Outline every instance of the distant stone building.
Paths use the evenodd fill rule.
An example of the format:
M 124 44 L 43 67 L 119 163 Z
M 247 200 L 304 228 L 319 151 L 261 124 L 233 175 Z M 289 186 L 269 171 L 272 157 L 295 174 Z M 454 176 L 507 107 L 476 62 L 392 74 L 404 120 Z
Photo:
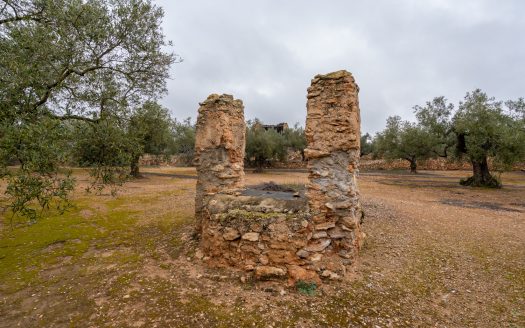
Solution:
M 275 130 L 277 133 L 282 134 L 289 128 L 288 124 L 284 122 L 274 125 L 270 125 L 260 124 L 260 127 L 266 130 L 266 131 L 271 130 Z

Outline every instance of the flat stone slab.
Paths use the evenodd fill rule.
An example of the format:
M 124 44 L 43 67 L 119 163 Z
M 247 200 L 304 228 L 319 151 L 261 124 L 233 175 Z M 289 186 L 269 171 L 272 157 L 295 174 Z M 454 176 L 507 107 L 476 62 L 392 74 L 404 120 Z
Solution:
M 273 191 L 264 190 L 258 189 L 250 186 L 240 193 L 244 196 L 249 196 L 267 198 L 271 198 L 283 200 L 294 200 L 305 199 L 305 194 L 304 190 L 297 192 Z

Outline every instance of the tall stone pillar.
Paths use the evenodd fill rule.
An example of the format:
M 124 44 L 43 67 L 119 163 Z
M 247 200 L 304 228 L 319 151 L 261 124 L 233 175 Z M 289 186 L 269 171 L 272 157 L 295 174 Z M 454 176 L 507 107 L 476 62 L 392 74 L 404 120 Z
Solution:
M 200 234 L 202 227 L 202 221 L 205 216 L 207 202 L 211 196 L 219 192 L 224 193 L 244 187 L 245 122 L 244 117 L 244 107 L 242 101 L 235 99 L 230 95 L 221 95 L 213 94 L 200 104 L 196 126 L 195 155 L 195 162 L 197 169 L 197 180 L 195 206 L 196 232 Z
M 308 145 L 305 151 L 305 155 L 308 160 L 309 182 L 307 189 L 307 196 L 313 224 L 315 228 L 314 235 L 321 236 L 311 247 L 319 245 L 326 248 L 326 253 L 330 254 L 336 258 L 339 257 L 344 264 L 351 264 L 355 258 L 365 235 L 361 231 L 360 224 L 362 213 L 359 201 L 359 195 L 356 178 L 360 153 L 360 113 L 358 99 L 358 93 L 359 89 L 351 73 L 343 70 L 324 75 L 318 75 L 312 80 L 311 85 L 308 89 L 307 102 L 306 136 Z

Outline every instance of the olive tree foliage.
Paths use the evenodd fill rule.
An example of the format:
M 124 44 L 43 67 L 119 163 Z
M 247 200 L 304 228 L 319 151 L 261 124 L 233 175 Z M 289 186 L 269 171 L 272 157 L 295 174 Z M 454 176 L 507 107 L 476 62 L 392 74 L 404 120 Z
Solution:
M 423 159 L 430 158 L 433 154 L 433 140 L 429 132 L 421 126 L 412 122 L 406 121 L 402 121 L 401 117 L 397 116 L 392 116 L 387 119 L 386 127 L 383 131 L 378 133 L 374 139 L 375 148 L 379 155 L 389 160 L 396 159 L 402 159 L 407 160 L 410 164 L 410 173 L 417 173 L 417 161 Z
M 293 128 L 288 128 L 283 131 L 283 136 L 285 140 L 284 146 L 289 149 L 300 152 L 302 161 L 305 161 L 304 151 L 307 146 L 307 143 L 304 129 L 297 122 Z
M 506 102 L 506 111 L 501 102 L 497 101 L 479 89 L 472 91 L 468 92 L 455 111 L 451 105 L 447 105 L 445 111 L 443 105 L 443 97 L 436 98 L 424 107 L 415 106 L 416 114 L 421 124 L 430 129 L 435 135 L 437 147 L 445 150 L 444 155 L 451 155 L 458 158 L 466 157 L 470 162 L 472 166 L 473 175 L 467 179 L 461 180 L 461 184 L 473 186 L 501 187 L 501 182 L 490 173 L 488 158 L 492 159 L 495 168 L 501 171 L 509 168 L 518 161 L 525 159 L 525 121 L 523 117 L 525 104 L 522 98 L 515 101 Z M 447 154 L 447 149 L 455 149 L 452 154 Z M 439 104 L 439 106 L 431 106 L 431 104 Z
M 454 105 L 448 102 L 445 97 L 437 97 L 428 102 L 423 106 L 416 105 L 413 109 L 417 119 L 418 125 L 424 128 L 428 133 L 427 137 L 431 139 L 431 151 L 434 156 L 446 158 L 452 156 L 451 152 L 456 144 L 456 139 L 453 133 L 453 125 L 450 119 L 451 115 L 454 111 Z
M 109 117 L 95 123 L 79 121 L 72 122 L 73 127 L 73 132 L 76 136 L 72 142 L 73 150 L 71 162 L 80 166 L 89 168 L 89 173 L 91 177 L 91 182 L 86 189 L 88 192 L 93 191 L 100 193 L 109 188 L 111 193 L 115 194 L 119 186 L 123 184 L 128 178 L 129 174 L 129 167 L 132 162 L 134 152 L 142 147 L 137 138 L 131 137 L 128 132 L 128 123 L 115 117 Z
M 247 122 L 246 137 L 245 157 L 248 164 L 255 167 L 257 172 L 262 172 L 264 166 L 272 160 L 284 161 L 286 157 L 287 151 L 286 142 L 284 136 L 272 129 L 267 130 L 262 127 L 262 123 L 256 118 L 255 120 Z
M 141 177 L 139 169 L 139 161 L 141 156 L 146 153 L 154 155 L 169 155 L 169 147 L 172 141 L 172 120 L 167 109 L 155 102 L 149 101 L 142 106 L 135 110 L 129 119 L 119 119 L 115 117 L 108 117 L 95 123 L 82 121 L 74 123 L 74 133 L 78 136 L 74 141 L 74 163 L 84 167 L 91 168 L 90 173 L 93 178 L 88 190 L 102 191 L 106 187 L 110 187 L 112 192 L 116 192 L 118 186 L 127 180 L 129 176 L 136 178 Z
M 372 136 L 368 133 L 363 134 L 365 135 L 361 135 L 360 140 L 360 157 L 373 153 L 374 149 L 374 145 L 373 143 Z
M 30 123 L 16 122 L 11 125 L 2 126 L 0 142 L 0 176 L 7 181 L 6 193 L 8 208 L 14 214 L 19 214 L 34 222 L 42 210 L 54 207 L 62 212 L 69 207 L 68 194 L 73 190 L 74 180 L 67 171 L 59 172 L 60 165 L 68 159 L 65 150 L 68 146 L 69 131 L 62 122 L 43 117 L 38 123 Z M 7 167 L 12 160 L 21 165 L 19 170 L 15 171 Z M 35 206 L 27 206 L 36 202 Z M 14 216 L 11 216 L 12 224 Z
M 141 176 L 139 170 L 139 159 L 145 153 L 158 156 L 163 155 L 169 155 L 169 147 L 173 137 L 172 132 L 173 122 L 167 109 L 155 102 L 148 101 L 132 115 L 129 124 L 128 131 L 129 139 L 134 141 L 138 146 L 131 151 L 130 174 L 136 178 Z
M 181 162 L 188 166 L 193 163 L 195 144 L 195 124 L 192 124 L 190 117 L 180 122 L 176 120 L 173 122 L 172 131 L 172 140 L 170 146 L 170 153 L 179 155 Z
M 466 155 L 472 164 L 473 176 L 461 182 L 465 185 L 497 187 L 501 187 L 501 182 L 490 173 L 487 159 L 491 157 L 496 165 L 501 169 L 509 168 L 514 163 L 525 158 L 525 132 L 523 122 L 504 112 L 502 104 L 478 89 L 466 94 L 464 101 L 460 102 L 458 110 L 453 117 L 454 131 L 457 137 L 457 149 L 459 154 Z
M 177 60 L 176 56 L 163 50 L 168 45 L 160 28 L 163 11 L 149 0 L 0 0 L 0 136 L 2 140 L 1 176 L 8 181 L 7 195 L 12 199 L 8 206 L 14 214 L 22 214 L 34 219 L 34 207 L 48 207 L 52 199 L 67 200 L 67 195 L 72 188 L 73 180 L 57 169 L 70 157 L 69 146 L 80 135 L 66 132 L 76 130 L 72 121 L 92 123 L 86 129 L 99 133 L 116 121 L 120 123 L 129 118 L 135 108 L 139 108 L 147 99 L 155 99 L 165 91 L 165 81 L 168 76 L 169 66 Z M 6 170 L 6 164 L 16 160 L 22 165 L 16 170 Z M 28 148 L 33 152 L 30 158 L 26 156 Z M 67 137 L 72 138 L 69 144 L 64 144 Z M 26 197 L 21 197 L 21 190 L 25 190 Z
M 525 99 L 523 98 L 519 98 L 519 99 L 514 101 L 512 100 L 505 102 L 505 104 L 508 109 L 508 115 L 509 115 L 514 119 L 518 121 L 518 123 L 521 122 L 521 124 L 525 124 Z

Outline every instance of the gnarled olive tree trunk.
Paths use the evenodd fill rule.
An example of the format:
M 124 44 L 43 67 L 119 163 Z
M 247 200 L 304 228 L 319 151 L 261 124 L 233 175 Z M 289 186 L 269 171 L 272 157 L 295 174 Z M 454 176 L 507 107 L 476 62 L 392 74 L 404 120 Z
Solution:
M 482 187 L 501 188 L 501 184 L 499 180 L 491 175 L 490 172 L 487 157 L 482 158 L 484 159 L 471 159 L 472 166 L 473 170 L 473 176 L 459 182 L 462 185 L 478 187 Z
M 403 159 L 407 160 L 410 164 L 410 173 L 416 174 L 417 172 L 417 160 L 416 156 L 408 156 Z
M 133 156 L 133 157 L 130 164 L 130 175 L 134 178 L 141 178 L 142 176 L 139 170 L 139 164 L 140 156 Z

